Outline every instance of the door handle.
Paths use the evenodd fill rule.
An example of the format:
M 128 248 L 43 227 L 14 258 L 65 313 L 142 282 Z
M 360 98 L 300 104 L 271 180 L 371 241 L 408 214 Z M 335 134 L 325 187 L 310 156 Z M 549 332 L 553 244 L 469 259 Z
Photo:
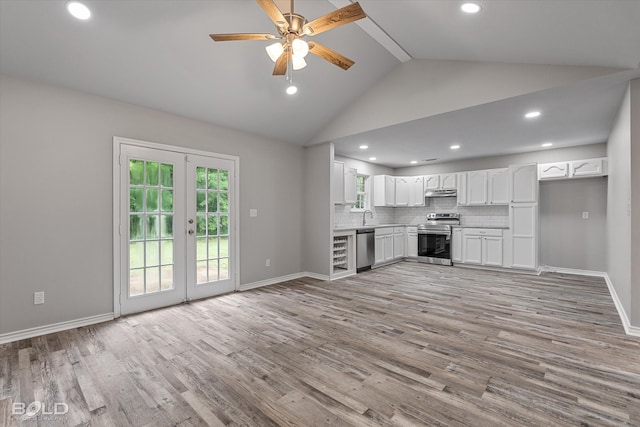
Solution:
M 189 229 L 188 232 L 189 235 L 193 235 L 194 234 L 194 230 L 193 229 Z

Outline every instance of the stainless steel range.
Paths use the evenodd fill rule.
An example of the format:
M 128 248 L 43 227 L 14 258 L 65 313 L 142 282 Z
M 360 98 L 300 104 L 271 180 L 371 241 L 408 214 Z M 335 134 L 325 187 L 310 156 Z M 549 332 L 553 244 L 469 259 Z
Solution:
M 446 265 L 452 265 L 451 254 L 451 234 L 452 236 L 451 226 L 460 224 L 460 217 L 458 213 L 429 213 L 427 216 L 427 222 L 423 224 L 418 225 L 418 262 Z

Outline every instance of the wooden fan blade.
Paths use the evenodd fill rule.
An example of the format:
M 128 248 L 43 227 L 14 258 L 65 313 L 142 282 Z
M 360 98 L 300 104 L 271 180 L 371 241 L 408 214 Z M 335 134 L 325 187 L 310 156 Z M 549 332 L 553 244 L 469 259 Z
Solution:
M 285 75 L 287 70 L 288 63 L 290 58 L 290 56 L 287 51 L 284 51 L 276 61 L 273 73 L 274 76 Z
M 348 70 L 355 62 L 336 52 L 326 47 L 315 42 L 309 42 L 309 52 L 318 56 L 330 62 L 344 70 Z
M 306 24 L 303 29 L 303 33 L 310 35 L 315 35 L 337 27 L 349 23 L 366 17 L 365 13 L 360 6 L 358 2 L 344 7 L 322 16 Z
M 210 34 L 210 37 L 215 41 L 225 41 L 248 40 L 269 40 L 279 38 L 276 36 L 271 34 L 253 33 L 234 33 L 232 34 Z
M 282 13 L 272 0 L 257 0 L 257 2 L 263 9 L 269 17 L 278 28 L 288 29 L 288 23 Z

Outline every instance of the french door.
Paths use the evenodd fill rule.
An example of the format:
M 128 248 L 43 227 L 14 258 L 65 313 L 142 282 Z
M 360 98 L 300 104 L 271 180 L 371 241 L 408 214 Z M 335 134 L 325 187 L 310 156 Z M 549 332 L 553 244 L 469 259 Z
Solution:
M 236 233 L 237 209 L 236 204 L 235 159 L 181 152 L 175 147 L 160 148 L 125 143 L 130 140 L 115 138 L 114 142 L 119 170 L 117 182 L 118 193 L 113 195 L 118 209 L 118 225 L 114 243 L 117 285 L 115 315 L 138 312 L 229 292 L 236 289 Z

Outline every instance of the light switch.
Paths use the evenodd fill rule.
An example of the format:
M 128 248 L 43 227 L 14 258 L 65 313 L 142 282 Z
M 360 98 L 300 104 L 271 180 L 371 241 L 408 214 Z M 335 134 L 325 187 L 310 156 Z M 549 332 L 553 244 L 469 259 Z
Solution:
M 589 219 L 589 212 L 587 211 L 583 212 L 582 213 L 582 219 Z
M 250 217 L 257 217 L 258 213 L 257 209 L 250 209 Z

